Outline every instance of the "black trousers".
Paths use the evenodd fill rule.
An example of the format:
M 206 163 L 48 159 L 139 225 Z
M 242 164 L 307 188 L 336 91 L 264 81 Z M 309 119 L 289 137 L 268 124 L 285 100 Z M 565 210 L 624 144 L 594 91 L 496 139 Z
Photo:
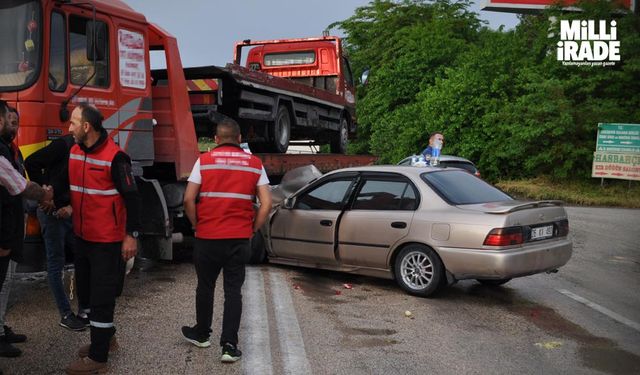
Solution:
M 200 337 L 208 338 L 211 332 L 215 283 L 221 271 L 223 272 L 224 300 L 223 326 L 220 338 L 220 345 L 228 342 L 237 346 L 238 340 L 238 332 L 241 320 L 242 306 L 242 299 L 241 290 L 245 277 L 245 264 L 248 259 L 250 249 L 249 244 L 249 239 L 232 239 L 210 240 L 195 238 L 193 258 L 198 281 L 196 292 L 196 315 L 197 323 L 195 328 Z
M 80 306 L 89 306 L 90 310 L 89 315 L 90 323 L 91 343 L 89 357 L 98 362 L 107 362 L 109 343 L 116 330 L 113 321 L 116 297 L 121 293 L 123 284 L 125 263 L 121 252 L 122 242 L 106 243 L 99 243 L 86 241 L 76 236 L 75 269 L 76 288 Z
M 4 257 L 0 257 L 0 290 L 2 290 L 2 288 L 6 275 L 8 269 L 9 263 L 11 259 L 9 255 Z

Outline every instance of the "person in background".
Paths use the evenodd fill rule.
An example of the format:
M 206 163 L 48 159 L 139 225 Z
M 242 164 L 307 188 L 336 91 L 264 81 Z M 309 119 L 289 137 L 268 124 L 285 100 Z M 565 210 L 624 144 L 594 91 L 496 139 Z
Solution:
M 241 319 L 242 305 L 241 289 L 245 278 L 245 265 L 250 253 L 250 240 L 256 231 L 264 224 L 272 206 L 272 201 L 268 178 L 259 158 L 246 152 L 239 146 L 241 138 L 239 125 L 234 120 L 224 120 L 216 127 L 215 142 L 218 146 L 209 152 L 202 154 L 193 167 L 184 197 L 185 213 L 195 229 L 195 239 L 193 258 L 197 276 L 196 301 L 196 326 L 182 326 L 182 334 L 187 341 L 201 348 L 210 346 L 209 336 L 211 332 L 215 283 L 221 271 L 223 272 L 224 288 L 224 303 L 223 324 L 220 340 L 222 351 L 221 362 L 234 362 L 239 360 L 242 354 L 238 347 L 238 332 Z M 256 195 L 261 205 L 256 215 L 253 204 Z
M 94 107 L 86 103 L 80 103 L 72 112 L 69 130 L 76 143 L 70 150 L 69 163 L 69 176 L 73 229 L 75 236 L 75 269 L 78 298 L 83 306 L 89 305 L 90 334 L 91 343 L 80 348 L 78 354 L 80 358 L 71 362 L 64 370 L 69 374 L 84 374 L 108 372 L 108 354 L 119 347 L 115 339 L 114 313 L 116 297 L 119 293 L 124 275 L 124 263 L 136 255 L 140 223 L 140 208 L 139 195 L 132 171 L 130 158 L 108 135 L 102 124 L 102 114 Z
M 68 244 L 73 249 L 73 236 L 71 216 L 72 212 L 70 197 L 68 172 L 69 156 L 70 149 L 75 143 L 71 134 L 55 139 L 48 145 L 30 155 L 25 161 L 25 167 L 31 180 L 37 183 L 51 185 L 55 193 L 55 198 L 41 205 L 37 212 L 37 216 L 40 223 L 46 254 L 48 283 L 61 317 L 58 325 L 73 331 L 83 331 L 89 325 L 88 306 L 79 306 L 77 317 L 72 310 L 70 303 L 65 291 L 62 277 L 66 259 L 65 249 Z
M 435 132 L 431 133 L 429 138 L 429 142 L 428 146 L 420 153 L 424 156 L 425 160 L 430 160 L 432 154 L 433 148 L 436 142 L 439 141 L 442 146 L 444 145 L 444 137 L 442 133 L 443 132 Z

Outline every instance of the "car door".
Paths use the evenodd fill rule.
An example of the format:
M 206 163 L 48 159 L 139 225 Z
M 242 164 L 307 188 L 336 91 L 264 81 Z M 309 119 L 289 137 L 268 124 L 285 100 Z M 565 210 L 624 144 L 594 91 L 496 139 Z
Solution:
M 350 209 L 345 212 L 340 221 L 338 237 L 339 241 L 338 252 L 341 262 L 345 265 L 353 265 L 378 268 L 387 268 L 387 259 L 392 246 L 408 234 L 414 213 L 419 204 L 418 189 L 405 177 L 398 174 L 375 174 L 364 175 L 358 187 Z
M 280 257 L 327 264 L 336 264 L 335 243 L 337 222 L 347 200 L 355 185 L 356 173 L 332 176 L 326 180 L 321 180 L 292 198 L 291 208 L 280 207 L 270 221 L 271 247 L 275 256 Z

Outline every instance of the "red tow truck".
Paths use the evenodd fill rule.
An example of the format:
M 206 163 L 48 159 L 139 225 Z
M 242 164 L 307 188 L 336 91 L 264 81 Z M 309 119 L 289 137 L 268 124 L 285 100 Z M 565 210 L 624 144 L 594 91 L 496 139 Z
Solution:
M 176 38 L 119 0 L 3 0 L 0 5 L 0 97 L 18 109 L 22 119 L 17 142 L 25 157 L 55 138 L 67 133 L 70 112 L 78 102 L 92 103 L 105 115 L 104 125 L 115 142 L 130 155 L 144 206 L 144 222 L 142 246 L 144 256 L 165 259 L 173 258 L 173 242 L 192 232 L 183 215 L 182 199 L 188 175 L 199 154 L 198 138 L 212 136 L 216 123 L 226 116 L 240 122 L 244 138 L 256 152 L 276 152 L 272 154 L 261 154 L 268 172 L 276 178 L 290 168 L 314 162 L 322 171 L 343 167 L 373 163 L 375 157 L 340 155 L 345 151 L 348 138 L 354 134 L 356 126 L 354 113 L 355 90 L 347 58 L 343 57 L 340 38 L 329 37 L 252 42 L 247 40 L 236 45 L 234 62 L 224 67 L 183 68 Z M 294 155 L 284 154 L 289 144 L 302 139 L 318 144 L 329 143 L 334 154 Z M 43 257 L 37 221 L 33 215 L 28 221 L 27 256 Z M 164 51 L 166 69 L 154 70 L 150 69 L 150 51 Z M 243 66 L 241 50 L 250 48 Z

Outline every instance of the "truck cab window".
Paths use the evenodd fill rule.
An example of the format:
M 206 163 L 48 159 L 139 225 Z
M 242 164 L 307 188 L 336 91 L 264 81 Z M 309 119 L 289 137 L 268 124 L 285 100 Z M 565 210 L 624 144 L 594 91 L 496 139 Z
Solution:
M 349 62 L 346 57 L 342 57 L 342 66 L 343 74 L 345 78 L 345 80 L 348 86 L 352 86 L 354 85 L 353 78 Z
M 64 91 L 67 85 L 66 45 L 66 28 L 64 15 L 54 11 L 51 15 L 50 55 L 48 79 L 49 87 L 52 91 Z
M 87 50 L 87 45 L 88 33 L 91 29 L 87 25 L 92 20 L 85 18 L 71 15 L 69 24 L 70 60 L 71 83 L 75 85 L 82 85 L 91 77 L 94 72 L 94 62 L 89 59 L 91 52 Z M 95 65 L 95 75 L 88 81 L 88 86 L 109 87 L 109 46 L 107 37 L 104 47 L 103 53 L 98 53 L 97 56 L 103 56 L 102 60 L 96 58 Z M 105 26 L 103 22 L 98 21 L 95 23 Z

